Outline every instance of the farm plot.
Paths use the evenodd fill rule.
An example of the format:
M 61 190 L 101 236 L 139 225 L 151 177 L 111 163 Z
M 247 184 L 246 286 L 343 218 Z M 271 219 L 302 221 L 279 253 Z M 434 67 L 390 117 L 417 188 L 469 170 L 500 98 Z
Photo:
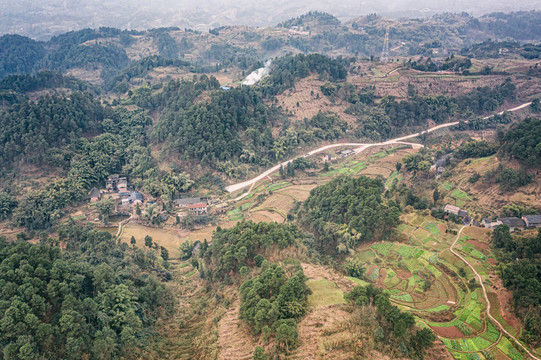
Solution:
M 457 351 L 472 352 L 481 351 L 492 345 L 493 343 L 479 336 L 474 338 L 462 339 L 453 339 L 441 338 L 442 341 L 447 347 Z
M 413 301 L 413 300 L 410 294 L 406 293 L 407 294 L 393 294 L 389 297 L 391 297 L 391 299 L 402 302 L 412 303 Z
M 240 207 L 238 208 L 236 208 L 227 212 L 227 217 L 228 215 L 229 220 L 234 221 L 242 220 L 244 217 L 241 211 Z
M 484 298 L 480 296 L 479 289 L 472 292 L 466 287 L 457 285 L 457 281 L 464 283 L 472 276 L 471 270 L 458 258 L 448 250 L 456 235 L 445 233 L 448 224 L 416 212 L 401 216 L 402 223 L 397 230 L 411 239 L 406 243 L 383 242 L 364 247 L 357 256 L 363 259 L 367 269 L 365 280 L 383 287 L 393 303 L 412 310 L 419 318 L 424 319 L 443 340 L 446 347 L 458 359 L 485 359 L 481 352 L 490 347 L 492 352 L 496 351 L 496 344 L 500 339 L 501 335 L 497 328 L 486 319 Z M 490 254 L 490 250 L 486 245 L 488 240 L 486 231 L 465 231 L 459 242 L 459 249 L 481 273 L 487 273 L 488 264 L 484 261 Z M 461 268 L 465 270 L 467 276 L 454 278 Z M 501 350 L 507 353 L 506 343 Z M 439 319 L 446 320 L 441 322 L 433 319 Z
M 386 256 L 389 252 L 389 250 L 395 245 L 392 243 L 379 243 L 372 246 L 372 248 L 380 254 L 384 256 Z
M 433 223 L 429 223 L 425 225 L 425 228 L 429 231 L 431 235 L 436 235 L 440 234 L 440 231 L 437 225 Z
M 497 346 L 498 350 L 499 349 L 510 358 L 513 360 L 523 360 L 524 358 L 523 356 L 506 337 L 503 337 Z
M 285 218 L 286 215 L 293 206 L 295 200 L 291 196 L 276 192 L 268 197 L 263 203 L 253 210 L 255 211 L 264 210 L 268 210 L 277 212 Z
M 279 183 L 271 184 L 267 185 L 266 190 L 270 191 L 274 191 L 291 186 L 291 183 L 287 182 L 281 182 Z
M 465 192 L 458 188 L 454 190 L 453 191 L 451 194 L 452 197 L 456 199 L 467 200 L 473 200 L 471 196 Z

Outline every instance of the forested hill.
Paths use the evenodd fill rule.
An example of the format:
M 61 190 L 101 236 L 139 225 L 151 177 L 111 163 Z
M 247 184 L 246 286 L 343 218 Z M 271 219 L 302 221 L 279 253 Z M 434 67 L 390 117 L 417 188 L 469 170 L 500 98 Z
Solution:
M 131 249 L 125 244 L 119 245 L 109 233 L 70 225 L 60 229 L 61 239 L 68 247 L 62 253 L 59 246 L 33 245 L 24 241 L 8 242 L 0 236 L 0 282 L 2 289 L 0 296 L 0 312 L 2 316 L 0 323 L 0 344 L 5 359 L 61 358 L 66 359 L 99 358 L 105 359 L 120 358 L 132 358 L 141 354 L 141 349 L 153 337 L 155 320 L 173 314 L 175 301 L 171 294 L 158 279 L 172 277 L 163 267 L 168 262 L 155 256 L 154 250 Z
M 539 43 L 541 31 L 541 12 L 531 11 L 506 14 L 497 13 L 477 18 L 464 14 L 443 14 L 424 19 L 391 20 L 373 15 L 341 23 L 330 14 L 315 12 L 285 22 L 274 28 L 249 28 L 237 26 L 228 26 L 212 29 L 208 34 L 189 29 L 163 28 L 139 32 L 109 28 L 87 29 L 65 33 L 46 41 L 37 41 L 18 35 L 5 35 L 0 38 L 0 78 L 13 74 L 26 74 L 45 69 L 65 72 L 75 69 L 97 70 L 103 82 L 109 80 L 129 64 L 150 56 L 160 56 L 165 59 L 193 59 L 198 65 L 238 66 L 247 71 L 251 69 L 262 59 L 283 55 L 291 51 L 308 53 L 314 52 L 346 55 L 379 56 L 386 30 L 389 27 L 390 43 L 394 56 L 439 54 L 448 49 L 458 50 L 489 39 L 501 39 Z

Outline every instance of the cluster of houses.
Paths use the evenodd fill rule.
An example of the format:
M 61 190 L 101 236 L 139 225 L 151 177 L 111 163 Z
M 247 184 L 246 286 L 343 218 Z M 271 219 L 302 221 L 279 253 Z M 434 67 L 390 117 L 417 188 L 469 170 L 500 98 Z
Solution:
M 452 213 L 462 218 L 465 225 L 470 224 L 475 226 L 493 229 L 500 225 L 507 225 L 510 229 L 511 233 L 516 230 L 540 228 L 541 226 L 541 215 L 526 215 L 521 218 L 515 217 L 504 217 L 493 220 L 489 218 L 484 218 L 480 223 L 474 220 L 469 216 L 467 211 L 456 206 L 447 204 L 444 209 L 444 212 L 448 214 Z
M 526 215 L 521 218 L 515 217 L 509 217 L 499 218 L 494 220 L 487 218 L 483 219 L 481 223 L 482 226 L 493 229 L 499 225 L 507 225 L 510 229 L 511 232 L 517 230 L 538 228 L 541 227 L 541 215 Z
M 104 191 L 94 188 L 90 191 L 89 198 L 90 202 L 93 203 L 100 201 L 103 195 L 108 194 L 114 199 L 117 201 L 117 211 L 122 214 L 128 214 L 132 212 L 132 206 L 143 203 L 143 195 L 140 193 L 132 189 L 130 190 L 128 186 L 128 182 L 125 176 L 115 174 L 110 176 L 107 180 L 106 184 L 106 188 Z
M 143 204 L 143 195 L 129 186 L 126 176 L 116 175 L 110 175 L 107 181 L 105 190 L 101 190 L 94 188 L 90 191 L 89 198 L 90 202 L 93 203 L 100 201 L 105 194 L 110 198 L 116 201 L 116 211 L 120 214 L 128 215 L 133 213 L 135 206 Z M 209 206 L 213 204 L 213 197 L 193 197 L 191 198 L 181 198 L 173 201 L 174 206 L 180 210 L 179 216 L 183 216 L 187 213 L 191 213 L 197 216 L 207 215 L 209 212 Z M 147 206 L 155 203 L 153 202 L 147 202 Z

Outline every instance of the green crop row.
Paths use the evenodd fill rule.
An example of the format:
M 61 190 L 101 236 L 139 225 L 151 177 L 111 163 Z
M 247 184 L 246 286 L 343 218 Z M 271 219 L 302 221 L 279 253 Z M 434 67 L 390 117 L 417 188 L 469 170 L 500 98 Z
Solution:
M 460 322 L 456 327 L 466 336 L 468 336 L 472 334 L 473 332 L 472 328 L 469 327 L 469 326 L 462 322 Z
M 483 356 L 483 358 L 478 355 L 477 353 L 459 353 L 454 351 L 450 351 L 451 354 L 455 360 L 481 360 L 485 358 Z
M 432 235 L 435 235 L 440 233 L 440 231 L 437 226 L 437 225 L 432 223 L 428 223 L 426 226 L 426 229 L 428 229 Z
M 425 310 L 427 311 L 432 312 L 438 312 L 445 311 L 449 309 L 449 306 L 447 305 L 439 305 L 439 306 L 429 309 Z
M 505 337 L 503 337 L 497 347 L 499 349 L 510 358 L 513 360 L 523 360 L 524 358 L 520 352 L 518 352 L 511 342 Z
M 270 191 L 274 191 L 287 187 L 291 185 L 291 183 L 287 182 L 280 182 L 282 183 L 271 184 L 267 186 L 267 190 Z
M 487 321 L 487 327 L 486 332 L 482 334 L 483 337 L 488 340 L 492 342 L 496 342 L 499 338 L 500 334 L 497 328 L 489 321 Z
M 399 248 L 397 252 L 402 256 L 408 258 L 409 258 L 415 249 L 415 248 L 410 246 L 404 245 Z
M 407 294 L 395 295 L 396 294 L 391 295 L 391 298 L 398 301 L 407 302 L 413 302 L 411 295 L 406 293 Z
M 391 248 L 393 247 L 393 244 L 391 243 L 380 243 L 372 245 L 372 248 L 384 256 L 386 256 Z
M 448 347 L 455 350 L 460 351 L 473 352 L 482 350 L 492 345 L 492 343 L 485 339 L 481 337 L 476 337 L 469 339 L 448 339 L 442 338 L 443 343 Z

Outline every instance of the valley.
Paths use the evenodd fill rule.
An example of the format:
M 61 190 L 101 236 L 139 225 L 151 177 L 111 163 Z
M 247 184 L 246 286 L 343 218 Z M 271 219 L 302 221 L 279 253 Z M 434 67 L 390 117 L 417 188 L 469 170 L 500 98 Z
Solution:
M 489 14 L 483 17 L 446 13 L 423 18 L 391 19 L 374 14 L 346 20 L 315 10 L 272 27 L 221 26 L 207 30 L 172 27 L 142 30 L 84 29 L 37 40 L 17 35 L 0 36 L 0 358 L 5 359 L 393 359 L 524 360 L 541 358 L 541 130 L 540 11 Z

